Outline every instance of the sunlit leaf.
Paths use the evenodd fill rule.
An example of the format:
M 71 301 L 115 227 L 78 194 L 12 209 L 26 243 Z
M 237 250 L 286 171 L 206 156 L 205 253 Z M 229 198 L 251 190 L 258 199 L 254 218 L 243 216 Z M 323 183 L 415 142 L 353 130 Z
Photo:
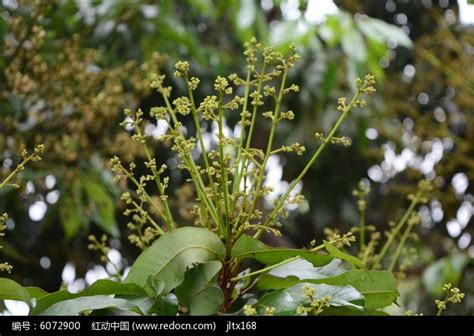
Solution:
M 295 315 L 298 307 L 304 306 L 308 307 L 310 304 L 310 299 L 304 295 L 304 289 L 306 286 L 314 289 L 313 299 L 323 298 L 327 296 L 331 297 L 330 305 L 338 307 L 343 306 L 359 309 L 363 309 L 363 295 L 351 286 L 333 286 L 322 284 L 317 285 L 315 284 L 302 282 L 288 288 L 277 290 L 265 295 L 260 299 L 256 305 L 258 311 L 263 314 L 265 307 L 272 307 L 276 309 L 275 314 L 278 315 Z

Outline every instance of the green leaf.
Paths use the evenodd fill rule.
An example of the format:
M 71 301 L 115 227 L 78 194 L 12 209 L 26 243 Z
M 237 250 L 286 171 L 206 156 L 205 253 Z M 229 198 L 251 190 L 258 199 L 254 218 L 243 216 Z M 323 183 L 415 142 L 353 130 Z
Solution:
M 266 265 L 272 265 L 292 257 L 299 256 L 310 262 L 315 266 L 322 266 L 327 264 L 334 258 L 327 255 L 313 253 L 306 250 L 291 249 L 285 248 L 273 248 L 252 237 L 247 235 L 244 235 L 238 239 L 231 252 L 231 257 L 236 259 L 249 258 L 254 259 Z
M 154 275 L 150 275 L 147 279 L 147 284 L 149 288 L 153 291 L 155 296 L 157 297 L 162 295 L 165 286 L 164 282 L 155 276 Z
M 257 7 L 254 1 L 252 0 L 244 0 L 240 1 L 240 7 L 236 15 L 236 21 L 238 30 L 245 30 L 251 27 L 256 17 Z
M 462 278 L 463 273 L 470 260 L 468 256 L 461 254 L 460 254 L 440 259 L 427 267 L 422 276 L 422 282 L 426 289 L 434 296 L 439 296 L 443 293 L 442 288 L 445 283 L 451 283 L 455 286 L 458 285 Z
M 148 310 L 148 314 L 155 314 L 159 316 L 176 316 L 179 304 L 177 297 L 173 294 L 170 293 L 169 295 L 157 297 L 152 307 Z
M 346 261 L 352 265 L 353 265 L 365 270 L 366 268 L 365 264 L 359 259 L 344 252 L 340 250 L 330 243 L 326 241 L 324 241 L 324 246 L 328 253 L 335 258 L 338 258 Z
M 194 227 L 183 227 L 170 232 L 161 237 L 148 248 L 137 258 L 125 280 L 128 283 L 135 283 L 141 286 L 147 285 L 147 279 L 151 274 L 165 283 L 164 294 L 168 293 L 173 289 L 180 285 L 184 279 L 184 275 L 187 269 L 196 263 L 202 263 L 214 260 L 222 261 L 225 256 L 225 248 L 219 237 L 207 229 Z
M 39 315 L 77 315 L 82 312 L 99 309 L 112 308 L 135 311 L 140 314 L 143 314 L 137 305 L 125 299 L 118 298 L 114 298 L 104 295 L 96 295 L 94 296 L 85 296 L 58 302 L 50 306 L 46 309 L 42 311 Z
M 322 267 L 315 267 L 310 263 L 303 259 L 299 259 L 294 261 L 280 266 L 270 271 L 268 274 L 271 275 L 282 278 L 285 278 L 289 276 L 294 276 L 300 279 L 316 279 L 325 278 L 339 274 L 344 272 L 345 270 L 340 267 L 341 261 L 338 259 L 334 259 L 328 264 Z
M 359 63 L 365 62 L 367 55 L 366 44 L 362 34 L 353 27 L 349 28 L 343 33 L 341 43 L 343 49 L 346 55 L 351 58 L 355 61 Z
M 175 292 L 179 300 L 179 302 L 187 307 L 189 307 L 191 315 L 211 315 L 216 313 L 224 300 L 224 296 L 222 291 L 217 285 L 215 279 L 222 266 L 221 262 L 217 261 L 211 261 L 206 263 L 200 264 L 191 269 L 186 272 L 184 280 L 181 285 L 176 288 Z
M 46 291 L 38 287 L 25 287 L 28 292 L 32 298 L 38 299 L 42 297 L 51 294 Z
M 82 206 L 76 202 L 77 198 L 71 193 L 69 193 L 62 197 L 59 206 L 59 215 L 62 226 L 65 234 L 66 240 L 69 240 L 76 235 L 79 231 L 81 227 L 85 226 L 84 216 L 81 210 Z
M 39 298 L 36 305 L 31 312 L 32 315 L 37 315 L 42 313 L 50 307 L 60 302 L 72 300 L 76 298 L 103 295 L 101 296 L 110 295 L 116 295 L 137 296 L 142 297 L 147 295 L 144 289 L 137 285 L 132 283 L 120 283 L 105 279 L 103 280 L 99 280 L 82 292 L 74 294 L 64 290 L 45 295 Z
M 364 296 L 365 302 L 365 308 L 369 311 L 389 306 L 395 301 L 399 294 L 397 290 L 397 285 L 395 277 L 391 272 L 385 271 L 374 271 L 352 270 L 336 276 L 328 278 L 314 280 L 309 282 L 317 284 L 321 283 L 338 286 L 350 285 L 360 292 Z
M 31 295 L 27 289 L 16 282 L 12 280 L 5 278 L 0 278 L 0 300 L 12 300 L 21 301 L 31 305 Z
M 304 289 L 306 286 L 314 289 L 313 299 L 322 298 L 329 295 L 331 298 L 330 305 L 337 307 L 343 306 L 358 309 L 363 309 L 363 295 L 351 286 L 334 286 L 323 284 L 314 284 L 306 282 L 302 282 L 290 287 L 278 290 L 265 295 L 257 302 L 256 307 L 259 314 L 263 314 L 265 307 L 272 307 L 276 308 L 275 315 L 296 315 L 296 308 L 303 306 L 307 307 L 310 305 L 310 301 L 308 297 L 304 295 Z
M 92 208 L 92 218 L 97 225 L 106 232 L 116 237 L 119 235 L 119 232 L 115 218 L 115 211 L 114 202 L 111 196 L 106 189 L 101 183 L 97 182 L 90 178 L 83 178 L 81 184 L 89 200 L 89 204 Z
M 382 20 L 372 18 L 364 17 L 356 19 L 356 23 L 361 32 L 372 40 L 382 43 L 386 43 L 389 38 L 394 39 L 398 45 L 406 47 L 411 48 L 413 44 L 411 40 L 405 32 L 400 28 L 394 25 L 389 24 Z
M 306 46 L 310 44 L 311 40 L 315 34 L 315 27 L 309 24 L 303 20 L 284 20 L 275 22 L 272 26 L 269 37 L 270 43 L 272 45 L 278 50 L 282 52 L 288 48 L 290 44 L 295 43 L 299 46 Z
M 363 295 L 365 300 L 365 308 L 368 310 L 373 310 L 385 307 L 391 305 L 396 299 L 398 295 L 396 279 L 392 273 L 387 271 L 368 271 L 358 270 L 344 271 L 339 267 L 338 259 L 334 259 L 331 263 L 323 267 L 317 268 L 301 263 L 290 263 L 274 269 L 270 272 L 262 277 L 258 284 L 258 288 L 264 290 L 286 288 L 300 282 L 308 282 L 316 284 L 324 283 L 329 285 L 340 286 L 349 285 L 353 287 Z
M 216 314 L 220 306 L 224 301 L 224 295 L 222 289 L 218 285 L 214 283 L 213 285 L 206 288 L 199 292 L 192 301 L 190 305 L 190 315 L 211 315 Z
M 285 288 L 293 285 L 301 280 L 306 281 L 331 277 L 345 272 L 345 270 L 340 267 L 341 260 L 337 259 L 333 259 L 329 264 L 321 267 L 315 267 L 310 263 L 303 259 L 298 259 L 298 260 L 282 265 L 272 270 L 266 274 L 264 274 L 258 284 L 258 288 L 265 290 L 266 289 L 276 289 Z
M 328 61 L 326 64 L 326 68 L 322 80 L 321 87 L 323 99 L 325 103 L 329 100 L 331 94 L 336 86 L 338 77 L 339 69 L 339 63 L 335 61 Z

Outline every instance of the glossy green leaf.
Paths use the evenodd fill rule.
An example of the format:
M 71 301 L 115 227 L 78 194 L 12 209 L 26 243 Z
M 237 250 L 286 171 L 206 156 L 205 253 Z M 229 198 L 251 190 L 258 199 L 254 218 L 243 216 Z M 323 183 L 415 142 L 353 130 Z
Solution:
M 313 280 L 317 279 L 328 278 L 345 272 L 346 270 L 340 267 L 341 260 L 337 259 L 333 259 L 329 264 L 321 267 L 315 267 L 309 262 L 303 259 L 298 259 L 298 260 L 285 264 L 273 269 L 266 274 L 264 274 L 258 284 L 258 288 L 263 289 L 278 289 L 288 287 L 302 280 Z
M 93 296 L 85 296 L 58 302 L 50 306 L 46 309 L 39 313 L 39 315 L 79 315 L 81 312 L 99 309 L 112 308 L 135 311 L 140 314 L 144 314 L 137 305 L 125 299 L 118 298 L 114 298 L 104 295 L 97 295 Z
M 31 304 L 31 295 L 27 289 L 16 282 L 12 280 L 5 278 L 0 278 L 0 300 L 13 300 L 25 302 L 29 305 Z
M 222 265 L 220 261 L 212 261 L 200 264 L 191 269 L 186 272 L 184 280 L 181 285 L 176 288 L 175 292 L 181 304 L 189 307 L 191 315 L 211 315 L 217 313 L 219 306 L 224 302 L 224 296 L 222 290 L 216 285 L 216 277 L 221 269 Z
M 350 286 L 334 286 L 323 284 L 314 284 L 306 282 L 302 282 L 290 287 L 278 290 L 265 295 L 257 302 L 256 307 L 260 315 L 263 314 L 265 307 L 272 307 L 276 308 L 275 315 L 295 315 L 297 308 L 303 306 L 307 307 L 310 305 L 310 301 L 308 297 L 304 295 L 304 288 L 307 286 L 314 289 L 313 299 L 323 298 L 327 296 L 331 297 L 330 305 L 337 307 L 343 306 L 350 307 L 361 310 L 363 307 L 363 296 L 354 288 Z
M 356 266 L 362 269 L 366 269 L 366 267 L 364 263 L 359 259 L 340 250 L 330 243 L 326 241 L 324 241 L 324 246 L 328 253 L 335 258 L 338 258 L 346 261 L 352 265 Z
M 266 265 L 272 265 L 292 257 L 299 256 L 310 262 L 315 266 L 322 266 L 327 264 L 334 258 L 327 255 L 313 253 L 306 250 L 291 249 L 285 248 L 273 248 L 252 237 L 247 235 L 244 235 L 238 239 L 231 252 L 231 256 L 234 258 L 239 259 L 249 258 L 254 259 Z
M 128 283 L 135 283 L 141 286 L 145 286 L 149 276 L 153 275 L 165 283 L 164 294 L 168 293 L 182 283 L 186 270 L 196 263 L 202 263 L 214 260 L 223 261 L 225 254 L 225 248 L 219 237 L 210 231 L 206 229 L 194 227 L 183 227 L 170 232 L 161 237 L 148 248 L 137 258 L 125 280 Z
M 328 264 L 324 266 L 320 267 L 315 267 L 309 262 L 303 259 L 299 259 L 294 261 L 280 266 L 271 270 L 268 274 L 271 275 L 282 278 L 292 276 L 296 277 L 300 279 L 316 279 L 325 278 L 339 274 L 344 272 L 345 270 L 340 267 L 341 261 L 338 259 L 334 259 Z
M 371 271 L 357 270 L 345 271 L 338 267 L 339 265 L 334 262 L 339 260 L 335 259 L 329 264 L 323 267 L 317 268 L 299 263 L 295 264 L 289 263 L 287 268 L 279 267 L 264 275 L 258 283 L 258 288 L 263 290 L 274 289 L 279 289 L 289 287 L 299 282 L 308 282 L 316 284 L 324 283 L 329 285 L 340 286 L 349 285 L 353 287 L 363 295 L 365 300 L 365 308 L 368 310 L 373 310 L 389 306 L 395 301 L 398 295 L 396 279 L 392 273 L 387 271 Z
M 136 296 L 141 297 L 148 296 L 144 289 L 137 285 L 132 283 L 120 283 L 105 279 L 103 280 L 99 280 L 83 291 L 75 294 L 71 293 L 66 290 L 63 290 L 39 297 L 35 306 L 32 310 L 32 315 L 36 315 L 42 313 L 50 307 L 60 302 L 67 301 L 83 297 L 103 295 L 113 295 Z

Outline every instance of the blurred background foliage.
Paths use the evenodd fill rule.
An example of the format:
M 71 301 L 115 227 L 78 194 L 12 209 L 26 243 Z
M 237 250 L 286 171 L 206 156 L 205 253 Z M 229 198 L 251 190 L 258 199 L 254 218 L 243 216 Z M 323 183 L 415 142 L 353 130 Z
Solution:
M 148 89 L 148 76 L 159 68 L 171 76 L 176 59 L 190 60 L 194 75 L 202 79 L 196 97 L 206 96 L 216 75 L 243 72 L 244 60 L 241 54 L 243 43 L 255 35 L 263 44 L 283 50 L 295 42 L 303 60 L 291 75 L 302 91 L 285 104 L 296 113 L 296 122 L 281 131 L 276 140 L 276 146 L 296 141 L 306 144 L 308 156 L 317 145 L 313 139 L 314 129 L 326 131 L 338 115 L 335 102 L 338 97 L 351 95 L 353 78 L 369 73 L 375 74 L 378 81 L 377 95 L 364 111 L 353 113 L 340 131 L 352 141 L 351 147 L 331 147 L 303 182 L 307 203 L 291 212 L 284 225 L 285 239 L 274 243 L 299 246 L 324 237 L 324 229 L 329 227 L 345 232 L 358 223 L 357 203 L 351 192 L 362 178 L 372 185 L 367 214 L 369 223 L 381 229 L 399 217 L 407 203 L 405 197 L 422 177 L 433 180 L 436 187 L 432 201 L 420 210 L 422 221 L 417 240 L 410 248 L 416 250 L 416 257 L 407 270 L 401 287 L 403 304 L 413 311 L 433 312 L 433 298 L 440 294 L 442 284 L 450 280 L 468 294 L 464 303 L 450 313 L 472 314 L 474 310 L 473 234 L 474 132 L 474 44 L 474 7 L 465 0 L 363 1 L 299 0 L 238 0 L 128 1 L 32 1 L 2 0 L 0 4 L 0 180 L 21 160 L 21 150 L 42 142 L 47 146 L 42 161 L 28 166 L 17 178 L 21 192 L 5 189 L 0 192 L 0 212 L 9 211 L 8 234 L 2 240 L 4 258 L 14 265 L 13 278 L 25 285 L 33 284 L 49 290 L 57 289 L 62 283 L 72 290 L 79 290 L 96 279 L 107 275 L 107 267 L 99 266 L 98 258 L 86 250 L 88 234 L 105 232 L 111 236 L 112 256 L 125 268 L 139 251 L 127 241 L 127 222 L 107 163 L 111 156 L 118 155 L 125 161 L 140 160 L 143 154 L 119 125 L 124 107 L 149 109 L 162 101 Z M 309 158 L 296 158 L 274 157 L 266 182 L 283 191 Z M 182 176 L 176 169 L 171 176 L 170 189 L 182 196 L 182 202 L 172 207 L 185 225 L 189 220 L 184 211 L 187 192 L 181 188 Z M 173 169 L 177 162 L 166 147 L 156 144 L 157 159 Z M 158 137 L 165 130 L 161 124 L 148 126 L 147 132 Z M 264 141 L 269 130 L 263 123 L 254 142 Z M 227 132 L 234 132 L 239 115 L 227 119 Z

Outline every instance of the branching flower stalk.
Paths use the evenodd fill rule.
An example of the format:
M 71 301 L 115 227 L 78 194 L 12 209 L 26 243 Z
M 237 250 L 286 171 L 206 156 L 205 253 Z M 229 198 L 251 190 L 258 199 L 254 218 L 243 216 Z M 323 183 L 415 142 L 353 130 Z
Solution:
M 41 160 L 41 155 L 44 150 L 44 145 L 40 144 L 35 147 L 32 153 L 28 153 L 26 149 L 22 151 L 21 156 L 22 156 L 22 160 L 8 175 L 0 184 L 0 189 L 1 189 L 7 186 L 17 189 L 19 185 L 9 182 L 14 178 L 15 175 L 24 170 L 26 164 L 31 161 L 33 162 Z M 8 220 L 8 214 L 4 213 L 0 215 L 0 237 L 6 236 L 4 232 L 7 228 L 6 224 Z M 0 263 L 0 271 L 5 271 L 10 273 L 13 267 L 8 262 Z M 0 250 L 2 247 L 0 245 Z
M 458 304 L 456 303 L 461 303 L 464 298 L 465 294 L 461 292 L 459 288 L 455 287 L 453 287 L 451 283 L 448 283 L 443 285 L 443 290 L 446 294 L 444 300 L 435 300 L 435 303 L 438 309 L 437 316 L 441 316 L 443 312 L 447 309 L 447 304 L 451 302 L 451 303 Z
M 99 240 L 93 234 L 88 237 L 89 242 L 88 249 L 92 251 L 96 251 L 100 253 L 100 258 L 101 262 L 111 265 L 115 272 L 114 276 L 120 283 L 122 280 L 122 276 L 121 272 L 120 267 L 111 260 L 109 256 L 110 249 L 107 244 L 108 238 L 104 233 Z
M 283 209 L 288 198 L 293 190 L 306 174 L 326 147 L 331 142 L 340 126 L 347 115 L 355 106 L 366 107 L 366 101 L 359 98 L 362 93 L 369 94 L 375 92 L 375 78 L 371 75 L 367 75 L 363 83 L 360 79 L 355 80 L 356 91 L 349 104 L 346 105 L 346 98 L 340 98 L 338 102 L 338 110 L 342 112 L 342 113 L 331 130 L 327 137 L 323 138 L 321 144 L 311 158 L 297 178 L 292 182 L 287 190 L 279 200 L 264 225 L 265 226 L 271 225 L 278 215 Z M 263 232 L 263 230 L 259 230 L 255 235 L 255 237 L 259 237 Z M 319 132 L 316 137 L 321 137 Z
M 407 240 L 414 226 L 420 223 L 420 218 L 417 212 L 412 212 L 407 222 L 407 227 L 406 225 L 405 231 L 401 237 L 398 245 L 396 249 L 394 254 L 391 257 L 391 261 L 388 269 L 389 271 L 393 271 L 401 254 Z
M 408 208 L 400 220 L 388 233 L 388 237 L 379 254 L 375 257 L 372 269 L 376 269 L 380 267 L 382 261 L 386 255 L 392 245 L 400 233 L 403 228 L 409 221 L 410 217 L 418 204 L 428 202 L 427 194 L 432 190 L 432 184 L 427 180 L 423 180 L 419 182 L 418 191 L 414 194 L 408 195 L 408 199 L 412 201 L 411 202 Z M 401 243 L 397 249 L 397 251 L 392 259 L 392 263 L 391 268 L 393 269 L 402 249 L 404 244 L 407 239 L 402 237 Z M 408 224 L 409 227 L 407 231 L 405 232 L 407 237 L 411 229 L 412 225 Z M 414 225 L 414 222 L 410 222 Z
M 28 162 L 33 161 L 33 162 L 41 160 L 41 154 L 43 153 L 44 149 L 44 145 L 41 144 L 36 146 L 31 154 L 30 154 L 25 150 L 23 150 L 21 154 L 23 159 L 22 162 L 17 165 L 14 170 L 12 170 L 8 176 L 0 183 L 0 189 L 1 189 L 6 186 L 10 186 L 11 187 L 16 188 L 20 187 L 16 184 L 13 184 L 9 183 L 15 175 L 23 170 L 24 170 L 25 166 Z
M 288 83 L 290 71 L 300 58 L 293 45 L 286 56 L 270 47 L 262 48 L 255 38 L 244 45 L 247 64 L 245 79 L 235 74 L 226 77 L 218 76 L 214 83 L 215 95 L 208 95 L 199 103 L 193 93 L 199 84 L 199 79 L 192 77 L 189 63 L 184 61 L 176 62 L 174 75 L 185 80 L 187 96 L 171 97 L 171 87 L 165 86 L 165 75 L 157 73 L 151 75 L 151 87 L 163 96 L 164 105 L 150 108 L 150 119 L 167 123 L 168 130 L 159 140 L 171 144 L 179 159 L 178 167 L 189 174 L 189 180 L 194 187 L 196 206 L 192 209 L 196 224 L 214 231 L 226 245 L 226 257 L 220 275 L 220 284 L 226 297 L 226 303 L 231 302 L 231 295 L 238 276 L 240 263 L 229 256 L 234 243 L 243 234 L 254 234 L 257 238 L 265 231 L 280 236 L 277 219 L 286 215 L 286 206 L 302 202 L 303 195 L 293 195 L 294 190 L 329 143 L 349 145 L 349 140 L 335 135 L 345 118 L 354 107 L 366 107 L 366 101 L 360 96 L 374 93 L 375 80 L 371 74 L 355 81 L 356 92 L 347 105 L 345 97 L 339 99 L 337 108 L 341 113 L 334 126 L 326 137 L 318 132 L 315 137 L 322 141 L 302 171 L 290 185 L 269 213 L 260 210 L 260 204 L 273 190 L 272 186 L 265 185 L 266 168 L 272 156 L 294 153 L 301 156 L 306 148 L 298 143 L 274 146 L 279 123 L 294 120 L 295 114 L 284 105 L 284 96 L 300 91 L 297 85 Z M 147 247 L 153 239 L 177 227 L 176 214 L 172 213 L 166 191 L 169 181 L 166 165 L 158 168 L 152 151 L 148 146 L 152 142 L 145 130 L 148 122 L 139 108 L 136 112 L 125 110 L 125 120 L 122 125 L 127 126 L 134 140 L 144 147 L 146 158 L 145 165 L 152 173 L 135 177 L 133 162 L 127 169 L 118 158 L 112 159 L 111 164 L 117 181 L 124 178 L 130 181 L 134 189 L 125 192 L 121 199 L 130 207 L 123 213 L 132 216 L 133 223 L 129 223 L 129 227 L 137 232 L 129 238 L 140 248 Z M 260 121 L 259 115 L 270 121 L 268 137 L 263 149 L 252 147 L 256 126 Z M 228 112 L 240 111 L 240 133 L 235 139 L 225 135 L 225 122 Z M 204 138 L 205 129 L 210 122 L 217 126 L 217 145 L 206 148 Z M 188 115 L 192 116 L 196 137 L 190 136 L 181 123 L 180 118 Z M 158 189 L 158 204 L 147 189 L 149 181 L 154 181 Z M 345 235 L 333 241 L 344 242 L 353 238 Z M 264 269 L 244 276 L 258 275 L 269 269 Z M 316 254 L 320 247 L 310 250 Z M 147 207 L 159 216 L 154 217 Z
M 370 188 L 368 184 L 367 184 L 362 181 L 360 181 L 357 189 L 353 191 L 353 195 L 358 198 L 357 206 L 359 211 L 359 221 L 360 219 L 359 226 L 359 250 L 362 254 L 366 246 L 366 233 L 367 229 L 366 228 L 365 215 L 367 204 L 366 198 L 369 192 L 370 192 Z

